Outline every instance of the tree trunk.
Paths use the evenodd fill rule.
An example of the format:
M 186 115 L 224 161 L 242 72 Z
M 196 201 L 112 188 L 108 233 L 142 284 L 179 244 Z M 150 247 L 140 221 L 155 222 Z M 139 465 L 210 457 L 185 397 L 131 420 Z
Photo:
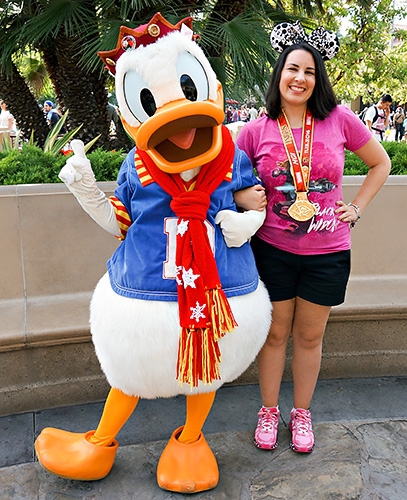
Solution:
M 6 103 L 9 110 L 15 118 L 17 126 L 21 131 L 25 139 L 29 140 L 31 136 L 32 131 L 34 131 L 34 139 L 39 147 L 43 147 L 49 130 L 44 114 L 38 105 L 35 98 L 24 79 L 20 74 L 14 64 L 12 66 L 12 74 L 9 76 L 0 71 L 0 92 L 2 97 Z
M 49 76 L 52 83 L 58 104 L 65 110 L 65 106 L 62 93 L 60 81 L 61 77 L 59 69 L 59 64 L 58 59 L 55 52 L 55 45 L 43 45 L 41 48 L 43 59 Z
M 65 106 L 69 111 L 68 122 L 71 128 L 82 126 L 76 137 L 81 139 L 86 143 L 93 139 L 100 134 L 101 136 L 97 144 L 109 147 L 109 127 L 107 113 L 107 93 L 105 87 L 105 77 L 97 71 L 85 72 L 80 62 L 78 39 L 73 37 L 68 37 L 60 31 L 55 40 L 55 53 L 58 60 L 58 73 L 63 102 Z

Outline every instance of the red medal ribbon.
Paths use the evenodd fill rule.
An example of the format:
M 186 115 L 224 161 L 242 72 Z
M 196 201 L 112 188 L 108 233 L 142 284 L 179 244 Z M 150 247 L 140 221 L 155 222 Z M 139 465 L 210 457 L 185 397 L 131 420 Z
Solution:
M 304 112 L 302 132 L 301 154 L 300 156 L 292 133 L 292 130 L 283 109 L 277 119 L 278 125 L 291 167 L 293 177 L 296 190 L 296 192 L 307 192 L 310 178 L 311 160 L 313 136 L 314 124 L 314 119 L 310 110 L 306 108 Z

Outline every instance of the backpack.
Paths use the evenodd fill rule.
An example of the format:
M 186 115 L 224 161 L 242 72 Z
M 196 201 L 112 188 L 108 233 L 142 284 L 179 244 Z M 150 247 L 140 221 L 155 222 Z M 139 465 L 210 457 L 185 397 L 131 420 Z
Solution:
M 369 105 L 368 107 L 365 107 L 361 113 L 360 112 L 359 117 L 366 126 L 366 119 L 365 119 L 368 109 L 370 109 Z M 378 108 L 374 105 L 375 113 L 374 120 L 373 118 L 372 125 L 377 121 L 379 114 Z

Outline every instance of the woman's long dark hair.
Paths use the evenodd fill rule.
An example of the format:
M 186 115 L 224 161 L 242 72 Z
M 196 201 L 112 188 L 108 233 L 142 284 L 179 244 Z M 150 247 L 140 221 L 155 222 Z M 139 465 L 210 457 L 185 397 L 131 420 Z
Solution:
M 314 117 L 322 120 L 328 117 L 331 112 L 338 104 L 334 91 L 328 77 L 324 62 L 319 52 L 306 42 L 302 42 L 286 48 L 280 55 L 273 69 L 268 89 L 266 95 L 266 107 L 269 117 L 276 120 L 281 110 L 281 98 L 279 86 L 282 71 L 286 61 L 288 54 L 295 50 L 304 50 L 310 53 L 314 59 L 315 67 L 315 86 L 312 94 L 309 99 L 307 104 Z

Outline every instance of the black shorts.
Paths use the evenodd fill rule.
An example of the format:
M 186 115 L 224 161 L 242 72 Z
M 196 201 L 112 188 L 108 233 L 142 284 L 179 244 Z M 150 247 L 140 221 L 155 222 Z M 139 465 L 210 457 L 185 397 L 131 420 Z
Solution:
M 327 254 L 307 255 L 299 255 L 279 249 L 257 237 L 252 237 L 251 244 L 259 274 L 269 293 L 272 302 L 287 300 L 297 297 L 319 305 L 328 306 L 340 305 L 344 300 L 350 272 L 350 250 L 341 251 Z

